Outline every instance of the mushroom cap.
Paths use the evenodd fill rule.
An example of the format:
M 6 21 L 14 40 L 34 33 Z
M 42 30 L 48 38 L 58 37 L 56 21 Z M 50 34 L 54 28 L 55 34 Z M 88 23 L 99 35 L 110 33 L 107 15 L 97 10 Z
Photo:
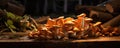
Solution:
M 77 16 L 78 17 L 86 17 L 86 15 L 87 14 L 83 13 Z
M 66 25 L 74 25 L 74 22 L 70 21 L 65 22 Z
M 64 16 L 61 16 L 57 19 L 61 18 L 64 18 Z
M 41 30 L 49 30 L 45 27 L 42 27 Z
M 85 18 L 85 21 L 92 21 L 94 19 L 90 18 Z
M 102 24 L 101 23 L 103 22 L 98 22 L 94 24 L 92 25 L 95 26 Z
M 76 27 L 75 26 L 73 30 L 76 31 L 81 31 Z

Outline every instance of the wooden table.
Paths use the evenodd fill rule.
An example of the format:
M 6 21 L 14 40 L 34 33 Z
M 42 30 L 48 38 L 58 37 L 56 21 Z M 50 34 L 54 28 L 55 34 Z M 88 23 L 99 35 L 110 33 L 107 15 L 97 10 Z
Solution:
M 53 40 L 45 41 L 46 40 L 42 41 L 26 40 L 0 40 L 0 46 L 3 48 L 5 47 L 10 48 L 14 48 L 12 47 L 19 48 L 116 48 L 120 47 L 120 37 L 99 37 L 101 38 L 91 39 L 87 39 L 75 40 L 71 40 L 67 41 L 69 40 L 64 41 L 62 40 L 63 41 L 59 40 Z

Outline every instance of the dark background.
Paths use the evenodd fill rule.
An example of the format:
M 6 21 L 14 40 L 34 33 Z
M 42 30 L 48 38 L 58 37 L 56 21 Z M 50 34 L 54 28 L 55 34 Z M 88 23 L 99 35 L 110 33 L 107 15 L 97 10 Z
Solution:
M 63 10 L 64 4 L 64 0 L 48 0 L 47 5 L 48 3 L 47 9 L 47 13 L 44 13 L 45 8 L 44 10 L 45 2 L 45 0 L 15 0 L 17 1 L 25 6 L 26 9 L 25 14 L 30 14 L 28 15 L 36 16 L 47 15 L 53 13 L 61 14 L 62 12 L 64 15 L 65 12 Z M 67 13 L 74 13 L 75 7 L 77 4 L 78 6 L 78 0 L 68 0 L 68 1 L 67 5 L 68 3 L 67 9 Z M 82 0 L 81 4 L 82 3 L 81 5 L 84 5 L 95 6 L 105 1 L 108 1 L 106 0 Z M 53 9 L 53 4 L 54 6 L 53 2 L 57 3 L 55 4 L 56 6 L 56 10 Z

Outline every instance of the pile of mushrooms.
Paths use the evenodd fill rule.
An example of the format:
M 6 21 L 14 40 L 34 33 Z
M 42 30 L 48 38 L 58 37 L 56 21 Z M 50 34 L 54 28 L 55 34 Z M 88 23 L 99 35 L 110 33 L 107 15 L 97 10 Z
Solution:
M 117 31 L 118 33 L 118 28 L 113 28 L 109 26 L 109 27 L 104 28 L 101 24 L 101 22 L 93 23 L 91 23 L 92 19 L 91 18 L 87 18 L 85 13 L 83 13 L 79 15 L 78 14 L 77 19 L 72 18 L 70 17 L 64 18 L 64 16 L 62 16 L 57 18 L 51 19 L 50 17 L 47 21 L 47 23 L 42 26 L 40 26 L 38 27 L 38 31 L 32 31 L 27 35 L 31 38 L 36 39 L 47 40 L 49 40 L 56 39 L 54 40 L 59 39 L 65 40 L 72 39 L 80 39 L 92 37 L 107 36 L 108 36 L 118 35 Z

